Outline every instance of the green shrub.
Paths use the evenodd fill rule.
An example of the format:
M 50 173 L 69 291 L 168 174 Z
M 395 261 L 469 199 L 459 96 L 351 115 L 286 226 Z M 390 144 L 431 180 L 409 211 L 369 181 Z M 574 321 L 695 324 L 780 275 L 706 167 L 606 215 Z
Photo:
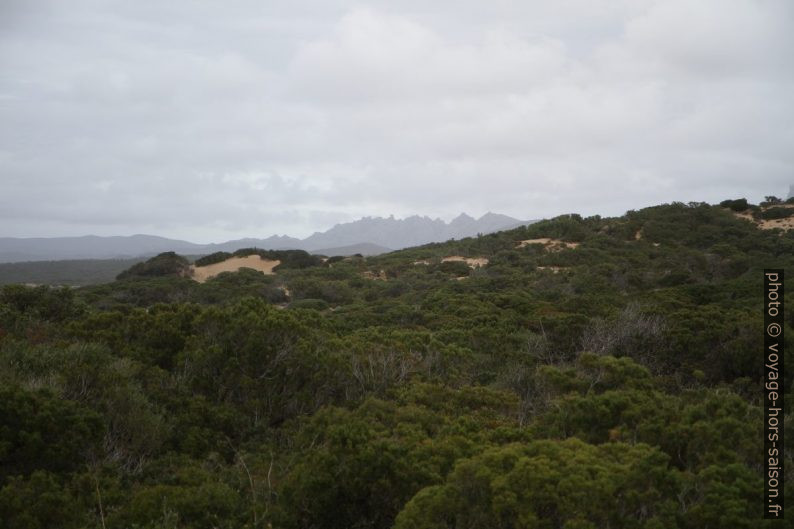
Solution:
M 196 260 L 194 263 L 197 267 L 205 266 L 222 262 L 232 257 L 231 253 L 220 251 L 202 257 Z
M 308 309 L 321 311 L 329 308 L 329 304 L 325 300 L 319 299 L 303 299 L 294 301 L 288 305 L 288 308 L 295 309 Z
M 138 263 L 117 276 L 117 280 L 151 277 L 166 276 L 178 276 L 185 275 L 189 269 L 189 263 L 187 259 L 173 252 L 164 252 L 142 263 Z
M 471 269 L 467 263 L 460 261 L 448 261 L 446 262 L 442 262 L 438 267 L 440 271 L 458 276 L 468 276 Z
M 747 210 L 749 206 L 748 201 L 744 198 L 739 199 L 721 201 L 719 206 L 725 207 L 738 212 Z
M 761 216 L 764 220 L 768 220 L 786 218 L 794 216 L 794 208 L 778 207 L 774 207 L 762 211 Z

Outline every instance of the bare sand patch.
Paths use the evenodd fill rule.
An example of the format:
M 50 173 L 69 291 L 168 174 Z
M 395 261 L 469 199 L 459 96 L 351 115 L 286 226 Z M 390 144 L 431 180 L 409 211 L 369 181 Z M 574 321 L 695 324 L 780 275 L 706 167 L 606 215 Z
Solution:
M 430 265 L 430 261 L 426 260 L 417 260 L 412 263 L 414 266 L 419 265 Z
M 385 271 L 386 270 L 381 270 L 377 273 L 370 271 L 364 271 L 362 275 L 368 279 L 375 280 L 379 280 L 386 281 L 387 277 Z
M 538 271 L 539 270 L 548 270 L 556 274 L 560 272 L 561 271 L 568 270 L 569 268 L 570 267 L 550 266 L 537 266 Z
M 258 255 L 251 255 L 243 257 L 233 257 L 221 262 L 199 267 L 191 266 L 191 278 L 200 283 L 202 283 L 224 272 L 236 272 L 243 268 L 250 268 L 261 272 L 267 275 L 271 275 L 275 273 L 273 269 L 280 264 L 280 260 L 271 260 L 263 259 Z
M 642 239 L 642 228 L 641 228 L 635 233 L 634 238 L 634 239 L 638 241 Z
M 539 238 L 537 239 L 532 239 L 519 241 L 516 248 L 523 248 L 532 244 L 540 244 L 544 246 L 546 250 L 554 252 L 563 250 L 564 249 L 573 249 L 578 247 L 581 244 L 577 242 L 568 242 L 556 239 L 548 238 Z
M 789 218 L 763 220 L 757 225 L 762 229 L 772 229 L 779 228 L 785 230 L 789 230 L 794 228 L 794 217 L 787 217 Z
M 733 215 L 741 219 L 747 220 L 754 223 L 756 222 L 756 220 L 749 211 L 737 212 L 733 211 Z
M 769 219 L 767 220 L 754 218 L 749 209 L 741 212 L 732 212 L 735 217 L 749 221 L 756 225 L 760 229 L 766 230 L 779 228 L 778 229 L 786 230 L 794 229 L 794 216 L 790 217 L 775 219 Z M 763 207 L 762 212 L 772 208 L 785 208 L 789 209 L 794 208 L 794 205 L 790 204 L 778 204 L 776 205 Z
M 483 257 L 475 258 L 468 258 L 461 256 L 449 256 L 442 258 L 442 262 L 465 262 L 469 267 L 474 268 L 479 267 L 483 267 L 489 263 L 488 259 Z

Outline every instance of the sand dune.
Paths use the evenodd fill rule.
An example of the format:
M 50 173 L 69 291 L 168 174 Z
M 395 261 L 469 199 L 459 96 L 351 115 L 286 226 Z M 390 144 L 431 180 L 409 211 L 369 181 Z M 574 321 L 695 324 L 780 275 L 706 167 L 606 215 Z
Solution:
M 222 262 L 200 267 L 191 266 L 192 279 L 201 283 L 224 272 L 235 272 L 242 268 L 250 268 L 261 272 L 268 275 L 276 273 L 272 270 L 281 263 L 279 260 L 271 260 L 263 259 L 258 255 L 251 255 L 244 257 L 233 257 Z

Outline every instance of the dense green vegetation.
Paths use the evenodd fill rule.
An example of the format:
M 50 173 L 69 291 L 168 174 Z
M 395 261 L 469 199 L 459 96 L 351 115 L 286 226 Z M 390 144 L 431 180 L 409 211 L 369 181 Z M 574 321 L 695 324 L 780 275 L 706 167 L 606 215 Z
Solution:
M 249 269 L 220 275 L 202 284 L 183 276 L 184 259 L 167 253 L 131 269 L 114 283 L 73 289 L 13 285 L 0 288 L 0 516 L 7 528 L 433 528 L 775 528 L 762 519 L 762 268 L 794 269 L 794 231 L 762 230 L 733 214 L 733 202 L 720 206 L 675 203 L 631 212 L 620 218 L 564 216 L 510 231 L 404 250 L 376 257 L 318 259 L 303 254 L 266 255 L 285 263 L 270 277 Z M 483 268 L 440 260 L 451 255 L 488 258 Z M 569 248 L 517 243 L 541 237 L 580 244 Z M 786 351 L 791 365 L 794 310 L 788 310 Z M 789 506 L 794 483 L 786 486 Z
M 794 215 L 794 208 L 786 207 L 770 207 L 762 212 L 760 215 L 764 220 L 787 218 Z
M 112 281 L 122 272 L 144 259 L 137 258 L 135 259 L 91 259 L 0 263 L 0 284 L 46 284 L 62 286 L 80 286 L 105 283 Z
M 143 262 L 138 263 L 116 276 L 119 280 L 144 277 L 181 276 L 189 275 L 190 260 L 173 252 L 165 252 Z

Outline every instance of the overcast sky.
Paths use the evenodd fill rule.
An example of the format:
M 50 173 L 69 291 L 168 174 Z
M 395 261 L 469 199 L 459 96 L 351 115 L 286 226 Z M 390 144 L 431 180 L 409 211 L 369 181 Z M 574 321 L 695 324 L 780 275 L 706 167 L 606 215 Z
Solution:
M 794 178 L 794 3 L 789 0 L 733 0 L 379 1 L 371 2 L 275 0 L 225 1 L 0 0 L 0 236 L 51 236 L 149 233 L 204 242 L 277 233 L 300 236 L 367 215 L 427 215 L 448 220 L 462 211 L 478 216 L 490 210 L 528 220 L 571 212 L 608 215 L 672 200 L 716 202 L 741 195 L 755 202 L 770 194 L 785 196 Z

